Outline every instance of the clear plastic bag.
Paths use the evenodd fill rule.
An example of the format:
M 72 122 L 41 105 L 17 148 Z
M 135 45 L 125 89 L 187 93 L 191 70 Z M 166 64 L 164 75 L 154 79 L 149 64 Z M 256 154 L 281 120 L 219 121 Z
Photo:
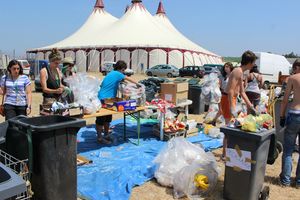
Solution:
M 217 114 L 219 109 L 218 104 L 210 104 L 208 111 L 206 117 L 205 115 L 204 123 L 211 123 L 215 118 Z
M 119 90 L 123 97 L 129 99 L 133 99 L 137 101 L 137 105 L 140 106 L 145 104 L 146 100 L 145 86 L 141 84 L 140 83 L 141 87 L 137 87 L 137 85 L 136 84 L 123 82 L 119 86 Z
M 208 75 L 207 74 L 204 78 L 204 82 L 203 80 L 202 84 L 201 99 L 203 100 L 205 104 L 218 103 L 221 101 L 221 93 L 219 85 L 219 79 L 217 74 L 216 73 L 212 73 Z
M 84 108 L 84 113 L 87 114 L 91 114 L 97 112 L 101 107 L 101 103 L 99 99 L 98 98 L 98 94 L 100 87 L 100 80 L 93 76 L 89 75 L 85 73 L 77 73 L 76 76 L 72 76 L 67 78 L 65 81 L 69 84 L 69 88 L 73 91 L 74 97 L 75 102 L 83 106 Z
M 218 171 L 214 162 L 205 163 L 194 161 L 191 165 L 183 168 L 175 175 L 174 180 L 174 186 L 173 190 L 174 198 L 181 198 L 187 195 L 189 199 L 200 199 L 209 196 L 214 190 L 216 186 L 218 178 Z
M 201 163 L 216 163 L 214 156 L 210 153 L 206 153 L 202 147 L 198 145 L 193 144 L 187 141 L 183 138 L 172 138 L 167 144 L 166 148 L 163 149 L 155 159 L 154 161 L 157 165 L 157 169 L 155 173 L 155 177 L 160 184 L 168 187 L 172 187 L 174 183 L 174 178 L 175 174 L 179 172 L 183 167 L 190 165 L 196 160 Z

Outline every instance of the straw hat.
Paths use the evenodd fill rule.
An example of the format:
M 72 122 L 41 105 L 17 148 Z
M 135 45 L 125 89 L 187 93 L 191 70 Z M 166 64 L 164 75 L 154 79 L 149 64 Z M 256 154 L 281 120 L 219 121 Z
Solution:
M 62 62 L 63 64 L 67 64 L 74 65 L 75 64 L 74 60 L 70 57 L 65 57 L 67 58 L 64 58 Z

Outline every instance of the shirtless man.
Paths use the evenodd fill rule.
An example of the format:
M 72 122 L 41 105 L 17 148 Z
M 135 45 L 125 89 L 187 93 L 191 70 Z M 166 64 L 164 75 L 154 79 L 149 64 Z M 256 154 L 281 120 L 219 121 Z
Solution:
M 241 66 L 236 68 L 231 72 L 226 90 L 225 90 L 228 96 L 228 107 L 229 108 L 222 112 L 226 112 L 233 117 L 237 117 L 236 104 L 237 96 L 241 94 L 241 96 L 245 102 L 251 114 L 256 114 L 255 108 L 249 100 L 245 92 L 243 81 L 244 72 L 248 70 L 251 70 L 255 64 L 256 59 L 257 59 L 256 55 L 252 52 L 251 51 L 247 51 L 243 53 L 241 62 Z
M 297 59 L 293 64 L 293 75 L 288 80 L 287 86 L 281 106 L 280 115 L 280 124 L 282 127 L 286 126 L 284 137 L 284 146 L 282 158 L 282 171 L 280 175 L 280 181 L 283 186 L 289 186 L 291 183 L 292 159 L 292 155 L 296 141 L 297 135 L 300 139 L 300 59 Z M 296 188 L 300 188 L 300 156 L 298 162 L 296 173 Z M 285 116 L 286 111 L 289 97 L 293 91 L 293 102 L 292 102 L 288 112 L 287 119 Z

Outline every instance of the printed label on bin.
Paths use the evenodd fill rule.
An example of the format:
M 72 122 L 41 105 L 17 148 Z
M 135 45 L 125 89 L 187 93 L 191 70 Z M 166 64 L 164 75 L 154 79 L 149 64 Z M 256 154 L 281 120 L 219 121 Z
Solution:
M 249 162 L 249 160 L 251 161 L 251 152 L 249 151 L 245 151 L 241 150 L 237 151 L 237 149 L 227 148 L 226 149 L 226 157 L 227 155 L 226 162 L 226 166 L 231 167 L 232 167 L 237 170 L 235 171 L 240 171 L 244 170 L 247 171 L 251 171 L 251 162 Z
M 171 94 L 165 94 L 165 100 L 168 101 L 172 101 L 172 99 L 173 95 Z

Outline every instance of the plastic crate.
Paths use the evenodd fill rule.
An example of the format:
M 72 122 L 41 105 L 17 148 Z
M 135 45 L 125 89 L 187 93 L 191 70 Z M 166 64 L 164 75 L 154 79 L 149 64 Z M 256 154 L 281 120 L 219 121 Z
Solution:
M 29 159 L 21 160 L 20 160 L 1 150 L 0 151 L 0 160 L 5 166 L 9 168 L 15 173 L 18 175 L 25 181 L 26 185 L 27 191 L 24 192 L 19 194 L 15 197 L 11 198 L 13 199 L 20 200 L 31 199 L 33 195 L 33 193 L 31 189 L 31 184 L 29 180 L 29 175 L 30 177 L 29 171 L 27 166 L 28 160 Z

